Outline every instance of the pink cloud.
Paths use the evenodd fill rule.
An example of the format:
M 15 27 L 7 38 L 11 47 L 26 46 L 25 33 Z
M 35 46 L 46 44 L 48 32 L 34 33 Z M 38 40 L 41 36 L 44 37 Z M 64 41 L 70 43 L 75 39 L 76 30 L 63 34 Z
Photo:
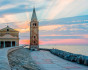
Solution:
M 22 39 L 24 40 L 20 40 L 19 43 L 20 44 L 30 44 L 30 40 L 26 39 Z
M 84 38 L 88 38 L 88 35 L 84 35 Z
M 86 39 L 50 39 L 52 40 L 42 41 L 43 44 L 41 45 L 52 44 L 75 44 L 73 45 L 82 44 L 88 44 L 88 40 Z
M 48 36 L 82 36 L 82 37 L 87 39 L 88 38 L 88 34 L 80 35 L 60 35 L 54 34 L 48 35 L 50 34 L 46 35 L 48 34 L 44 35 L 39 35 L 43 37 Z
M 20 44 L 28 44 L 29 45 L 30 44 L 30 40 L 26 39 L 22 39 L 24 40 L 20 40 L 19 43 Z M 44 41 L 39 40 L 39 44 L 41 45 L 44 44 Z
M 65 25 L 47 25 L 45 26 L 41 26 L 40 25 L 39 30 L 43 30 L 48 31 L 53 30 L 59 28 L 60 28 Z
M 44 45 L 51 44 L 51 45 L 56 44 L 62 44 L 71 45 L 75 45 L 84 44 L 82 45 L 88 44 L 88 39 L 50 39 L 49 41 L 49 39 L 45 41 L 41 40 L 39 42 L 40 45 Z M 30 44 L 30 40 L 26 39 L 22 40 L 20 40 L 20 44 Z

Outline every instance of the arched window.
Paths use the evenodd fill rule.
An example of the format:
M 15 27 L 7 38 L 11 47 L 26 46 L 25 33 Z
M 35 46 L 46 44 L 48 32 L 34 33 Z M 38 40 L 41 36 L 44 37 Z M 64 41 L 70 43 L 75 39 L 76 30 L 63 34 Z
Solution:
M 34 43 L 35 45 L 35 40 Z
M 36 26 L 36 23 L 33 23 L 33 26 Z
M 6 30 L 9 31 L 9 29 Z
M 36 36 L 33 37 L 36 38 Z
M 36 22 L 35 25 L 36 27 Z

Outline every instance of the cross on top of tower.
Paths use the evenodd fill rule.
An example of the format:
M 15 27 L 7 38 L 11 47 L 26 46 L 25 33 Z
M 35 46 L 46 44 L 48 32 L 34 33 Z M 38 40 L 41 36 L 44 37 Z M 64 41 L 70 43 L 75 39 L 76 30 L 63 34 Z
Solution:
M 36 20 L 37 20 L 36 11 L 35 12 L 35 8 L 34 6 L 33 11 L 31 21 Z

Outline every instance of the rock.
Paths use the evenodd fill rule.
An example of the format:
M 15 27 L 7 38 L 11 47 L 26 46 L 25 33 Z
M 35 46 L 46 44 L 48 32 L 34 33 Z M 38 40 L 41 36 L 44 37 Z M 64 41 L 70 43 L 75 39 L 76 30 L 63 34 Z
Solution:
M 88 55 L 86 58 L 85 56 L 84 63 L 84 64 L 88 66 Z
M 58 56 L 62 58 L 70 61 L 79 63 L 80 64 L 88 65 L 88 56 L 81 55 L 77 54 L 75 54 L 68 52 L 56 49 L 49 49 L 49 51 L 53 54 Z

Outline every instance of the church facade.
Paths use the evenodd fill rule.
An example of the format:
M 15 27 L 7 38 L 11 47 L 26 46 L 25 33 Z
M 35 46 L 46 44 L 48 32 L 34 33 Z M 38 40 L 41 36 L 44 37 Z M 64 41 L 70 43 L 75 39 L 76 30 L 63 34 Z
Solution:
M 0 30 L 0 48 L 11 47 L 15 46 L 19 46 L 19 32 L 14 29 L 13 29 L 8 26 Z
M 35 8 L 34 7 L 31 20 L 30 25 L 30 49 L 33 50 L 38 50 L 39 48 L 39 23 L 37 19 Z

